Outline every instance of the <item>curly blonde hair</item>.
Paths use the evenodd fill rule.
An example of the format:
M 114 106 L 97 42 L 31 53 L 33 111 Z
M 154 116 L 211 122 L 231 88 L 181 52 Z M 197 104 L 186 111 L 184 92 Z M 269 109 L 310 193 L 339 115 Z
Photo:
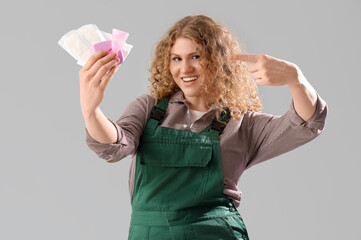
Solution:
M 173 25 L 156 46 L 155 57 L 149 70 L 151 74 L 149 81 L 151 82 L 150 93 L 158 99 L 169 96 L 179 90 L 179 88 L 173 79 L 169 69 L 170 63 L 170 50 L 178 37 L 185 37 L 197 42 L 201 58 L 206 58 L 205 65 L 202 67 L 208 77 L 209 81 L 204 87 L 204 95 L 206 100 L 207 108 L 214 104 L 219 107 L 216 114 L 218 118 L 227 107 L 230 111 L 231 115 L 235 120 L 240 120 L 247 110 L 251 110 L 261 112 L 262 105 L 261 105 L 257 90 L 257 86 L 251 77 L 250 73 L 246 71 L 246 64 L 240 61 L 233 61 L 229 59 L 231 54 L 242 52 L 237 41 L 226 28 L 209 17 L 202 15 L 184 17 Z

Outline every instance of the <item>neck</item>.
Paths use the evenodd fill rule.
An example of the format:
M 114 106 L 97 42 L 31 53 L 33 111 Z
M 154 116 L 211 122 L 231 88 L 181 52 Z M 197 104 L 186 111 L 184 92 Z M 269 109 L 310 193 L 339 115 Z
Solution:
M 194 110 L 203 112 L 207 112 L 209 108 L 206 106 L 205 101 L 203 98 L 193 97 L 187 97 L 186 99 L 188 103 L 188 107 L 192 110 Z

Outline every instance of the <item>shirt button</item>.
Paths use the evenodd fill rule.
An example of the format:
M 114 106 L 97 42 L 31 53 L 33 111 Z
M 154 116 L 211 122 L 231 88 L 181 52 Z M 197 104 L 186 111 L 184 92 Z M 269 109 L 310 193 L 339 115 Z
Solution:
M 185 124 L 182 126 L 185 128 L 187 128 L 187 125 Z

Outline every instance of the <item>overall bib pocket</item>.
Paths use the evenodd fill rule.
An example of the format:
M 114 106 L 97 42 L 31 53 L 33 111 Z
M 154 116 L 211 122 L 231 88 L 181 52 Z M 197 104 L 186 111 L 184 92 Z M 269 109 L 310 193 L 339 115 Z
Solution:
M 158 144 L 143 142 L 141 149 L 137 157 L 139 161 L 138 168 L 138 177 L 142 179 L 138 189 L 142 191 L 142 198 L 148 202 L 155 204 L 156 209 L 160 206 L 167 210 L 177 210 L 178 208 L 173 203 L 179 202 L 179 199 L 184 199 L 182 208 L 191 207 L 198 202 L 202 200 L 208 180 L 212 156 L 212 144 L 195 145 L 190 142 L 172 142 L 165 141 L 163 142 L 158 140 Z M 150 209 L 153 207 L 149 203 L 146 209 Z

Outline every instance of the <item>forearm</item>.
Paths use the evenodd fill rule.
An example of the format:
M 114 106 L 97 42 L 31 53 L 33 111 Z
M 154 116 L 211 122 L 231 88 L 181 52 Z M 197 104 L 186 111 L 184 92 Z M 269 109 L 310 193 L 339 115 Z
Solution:
M 83 113 L 83 115 L 85 122 L 87 130 L 91 137 L 95 140 L 101 143 L 108 144 L 115 143 L 117 140 L 117 131 L 115 127 L 107 118 L 100 109 L 100 107 L 96 108 L 95 112 L 89 113 Z
M 297 113 L 303 120 L 307 122 L 313 115 L 315 111 L 316 107 L 317 96 L 315 90 L 312 86 L 307 80 L 304 76 L 299 68 L 297 66 L 298 77 L 298 81 L 288 85 L 289 88 L 293 99 L 294 107 Z

